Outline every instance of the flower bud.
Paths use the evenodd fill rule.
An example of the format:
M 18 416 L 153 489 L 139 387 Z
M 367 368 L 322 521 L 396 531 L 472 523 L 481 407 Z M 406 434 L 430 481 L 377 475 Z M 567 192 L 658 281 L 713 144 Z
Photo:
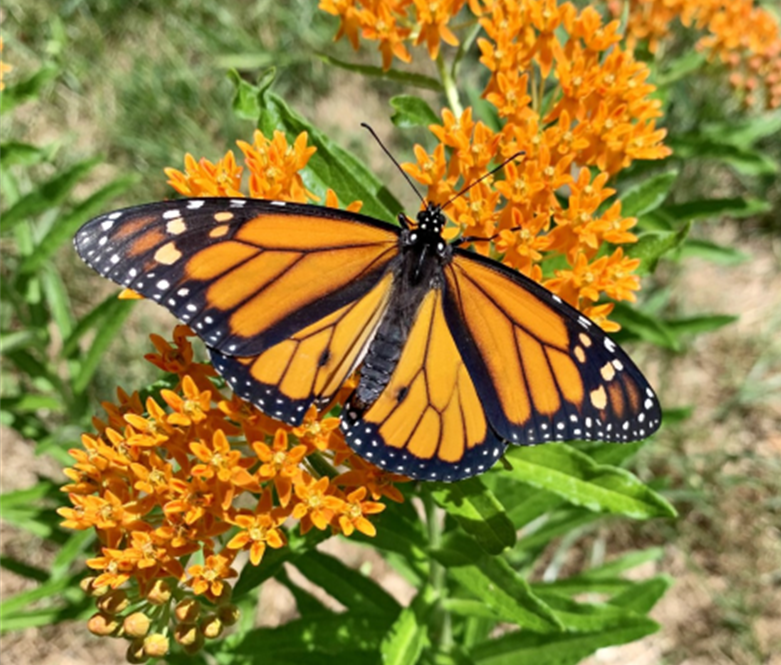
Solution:
M 168 652 L 170 646 L 168 637 L 159 633 L 154 633 L 143 639 L 144 651 L 148 656 L 158 658 L 165 656 Z
M 195 622 L 199 618 L 201 606 L 199 601 L 191 598 L 187 598 L 178 603 L 174 611 L 175 616 L 180 622 L 187 623 Z
M 209 614 L 204 617 L 200 623 L 200 629 L 206 639 L 214 639 L 220 636 L 223 631 L 223 624 L 216 614 Z
M 126 652 L 126 661 L 132 665 L 140 664 L 146 662 L 149 658 L 144 649 L 144 641 L 141 639 L 135 639 L 129 643 Z
M 145 614 L 141 612 L 134 612 L 124 618 L 123 625 L 124 634 L 133 638 L 143 637 L 148 633 L 151 623 L 150 618 Z
M 130 604 L 130 602 L 125 591 L 120 589 L 115 589 L 100 597 L 96 604 L 99 609 L 109 614 L 117 614 L 125 610 Z
M 213 599 L 216 604 L 223 604 L 229 602 L 232 596 L 232 588 L 228 582 L 224 582 L 221 589 L 220 593 Z
M 186 655 L 193 655 L 199 652 L 203 648 L 204 644 L 204 638 L 202 634 L 198 631 L 196 640 L 192 643 L 187 645 L 182 645 L 182 649 Z
M 98 578 L 95 576 L 89 576 L 82 579 L 79 584 L 80 588 L 88 595 L 92 597 L 99 597 L 104 595 L 110 591 L 110 588 L 107 584 L 99 587 L 94 587 L 94 581 Z
M 231 626 L 238 622 L 241 615 L 240 609 L 236 605 L 230 604 L 221 606 L 217 610 L 217 615 L 221 621 L 225 626 Z
M 170 600 L 172 593 L 171 586 L 167 581 L 159 579 L 155 581 L 151 589 L 148 593 L 146 597 L 149 602 L 154 605 L 162 605 L 166 603 Z
M 103 612 L 98 612 L 88 620 L 87 625 L 88 630 L 97 636 L 105 637 L 114 635 L 120 627 L 119 621 L 113 616 Z
M 174 638 L 176 642 L 183 646 L 187 646 L 196 643 L 201 636 L 197 625 L 193 623 L 179 623 L 174 630 Z

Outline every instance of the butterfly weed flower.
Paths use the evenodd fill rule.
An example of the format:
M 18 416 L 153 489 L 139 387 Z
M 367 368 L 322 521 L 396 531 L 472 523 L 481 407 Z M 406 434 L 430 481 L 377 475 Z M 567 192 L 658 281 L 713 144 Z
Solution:
M 118 390 L 117 403 L 105 403 L 107 421 L 96 419 L 98 434 L 82 436 L 82 447 L 69 451 L 75 463 L 64 471 L 69 481 L 62 489 L 69 495 L 71 506 L 58 509 L 65 528 L 96 531 L 100 551 L 86 562 L 93 574 L 84 588 L 99 601 L 107 593 L 122 593 L 127 603 L 100 602 L 97 613 L 90 621 L 90 630 L 99 635 L 120 635 L 124 621 L 133 629 L 123 631 L 127 638 L 171 634 L 189 654 L 223 632 L 222 616 L 235 618 L 235 607 L 230 602 L 231 583 L 239 571 L 238 555 L 246 551 L 250 565 L 261 565 L 266 550 L 285 547 L 291 520 L 298 520 L 302 534 L 313 528 L 350 535 L 357 531 L 370 536 L 377 532 L 370 519 L 385 508 L 378 498 L 403 499 L 394 484 L 408 479 L 368 466 L 345 445 L 337 420 L 311 407 L 300 427 L 289 427 L 271 419 L 215 382 L 210 364 L 196 362 L 187 326 L 175 328 L 172 343 L 157 335 L 150 336 L 157 353 L 146 354 L 147 361 L 179 377 L 175 385 L 142 402 L 138 394 Z M 190 601 L 205 604 L 214 620 L 194 622 L 158 608 Z M 324 462 L 335 465 L 331 475 L 319 475 Z M 139 653 L 153 654 L 143 644 L 130 644 Z M 318 465 L 309 464 L 308 456 L 319 455 Z

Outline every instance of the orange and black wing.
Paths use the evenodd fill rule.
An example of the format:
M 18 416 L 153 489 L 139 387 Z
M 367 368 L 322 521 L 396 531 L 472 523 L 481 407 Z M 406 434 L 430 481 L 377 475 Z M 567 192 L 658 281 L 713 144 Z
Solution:
M 532 280 L 495 262 L 457 248 L 452 262 L 446 267 L 445 316 L 492 426 L 501 437 L 514 444 L 529 445 L 556 440 L 599 440 L 621 442 L 643 439 L 659 428 L 661 412 L 657 398 L 647 381 L 625 352 L 594 323 Z
M 342 425 L 348 444 L 364 458 L 386 470 L 419 479 L 452 481 L 478 474 L 490 468 L 503 453 L 506 445 L 491 428 L 478 392 L 445 319 L 443 289 L 432 289 L 423 299 L 389 383 L 376 401 L 362 411 L 357 408 L 352 397 L 345 406 L 342 415 Z
M 201 198 L 156 203 L 120 210 L 94 219 L 81 227 L 74 240 L 78 254 L 99 273 L 167 307 L 175 316 L 192 327 L 209 348 L 216 366 L 238 393 L 257 404 L 266 412 L 291 422 L 299 422 L 309 403 L 327 401 L 357 365 L 379 322 L 391 290 L 394 261 L 398 255 L 398 228 L 361 215 L 321 207 L 253 199 Z

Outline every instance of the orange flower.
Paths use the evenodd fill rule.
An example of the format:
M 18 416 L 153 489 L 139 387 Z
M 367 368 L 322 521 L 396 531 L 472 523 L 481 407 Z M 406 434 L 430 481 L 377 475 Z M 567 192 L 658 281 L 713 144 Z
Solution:
M 258 471 L 258 476 L 262 481 L 273 480 L 279 501 L 283 507 L 287 506 L 292 495 L 293 480 L 298 478 L 300 472 L 299 465 L 306 454 L 308 448 L 304 445 L 296 446 L 292 449 L 288 450 L 288 436 L 286 431 L 281 428 L 276 431 L 272 448 L 262 442 L 254 442 L 252 446 L 263 464 Z
M 417 13 L 418 35 L 414 45 L 418 45 L 425 42 L 431 59 L 436 59 L 439 53 L 440 41 L 444 41 L 451 46 L 458 46 L 458 39 L 447 26 L 448 21 L 459 12 L 466 0 L 441 0 L 432 3 L 428 0 L 413 0 Z
M 243 196 L 239 190 L 243 168 L 237 165 L 232 151 L 228 151 L 224 157 L 215 164 L 204 158 L 197 162 L 191 154 L 187 153 L 185 157 L 185 173 L 172 168 L 166 168 L 165 172 L 169 179 L 168 183 L 177 191 L 186 196 L 224 196 L 239 197 Z
M 264 492 L 254 512 L 240 511 L 231 521 L 242 529 L 226 545 L 230 549 L 250 549 L 250 559 L 253 565 L 259 565 L 267 546 L 276 549 L 283 547 L 286 543 L 285 535 L 277 528 L 285 521 L 287 515 L 282 511 L 273 511 L 272 506 L 272 498 L 270 492 Z
M 340 418 L 331 418 L 319 419 L 317 409 L 313 404 L 307 412 L 301 425 L 292 429 L 292 433 L 300 439 L 310 452 L 313 450 L 323 451 L 327 450 L 333 433 L 338 430 Z
M 366 487 L 360 487 L 348 495 L 344 503 L 342 511 L 338 518 L 339 525 L 346 536 L 350 536 L 356 529 L 368 536 L 372 537 L 376 535 L 376 529 L 372 523 L 364 517 L 364 515 L 382 512 L 385 508 L 383 504 L 370 501 L 363 501 L 367 493 Z
M 301 532 L 306 533 L 312 525 L 320 530 L 324 530 L 336 513 L 343 509 L 344 504 L 343 500 L 335 496 L 326 494 L 331 484 L 327 476 L 316 481 L 310 475 L 303 472 L 302 482 L 295 484 L 295 493 L 299 502 L 295 506 L 292 513 L 293 518 L 301 520 Z
M 205 594 L 213 598 L 219 597 L 223 593 L 224 580 L 237 576 L 237 572 L 231 566 L 234 557 L 221 554 L 213 554 L 206 557 L 204 565 L 191 565 L 186 572 L 192 577 L 185 583 L 192 588 L 196 595 Z

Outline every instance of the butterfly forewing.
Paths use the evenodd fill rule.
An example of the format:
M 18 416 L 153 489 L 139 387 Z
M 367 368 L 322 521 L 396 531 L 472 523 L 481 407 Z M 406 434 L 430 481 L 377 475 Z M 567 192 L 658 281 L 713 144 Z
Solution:
M 76 250 L 85 261 L 104 276 L 162 304 L 195 330 L 210 347 L 230 356 L 254 356 L 365 295 L 377 284 L 398 252 L 398 232 L 395 227 L 351 213 L 303 205 L 247 199 L 208 198 L 155 203 L 119 211 L 91 220 L 79 231 L 75 239 Z
M 643 376 L 626 354 L 596 325 L 554 295 L 522 275 L 474 254 L 458 251 L 446 271 L 448 297 L 445 310 L 448 322 L 475 383 L 491 424 L 502 437 L 513 443 L 524 445 L 572 439 L 616 441 L 631 441 L 647 437 L 659 427 L 661 414 L 656 396 Z

